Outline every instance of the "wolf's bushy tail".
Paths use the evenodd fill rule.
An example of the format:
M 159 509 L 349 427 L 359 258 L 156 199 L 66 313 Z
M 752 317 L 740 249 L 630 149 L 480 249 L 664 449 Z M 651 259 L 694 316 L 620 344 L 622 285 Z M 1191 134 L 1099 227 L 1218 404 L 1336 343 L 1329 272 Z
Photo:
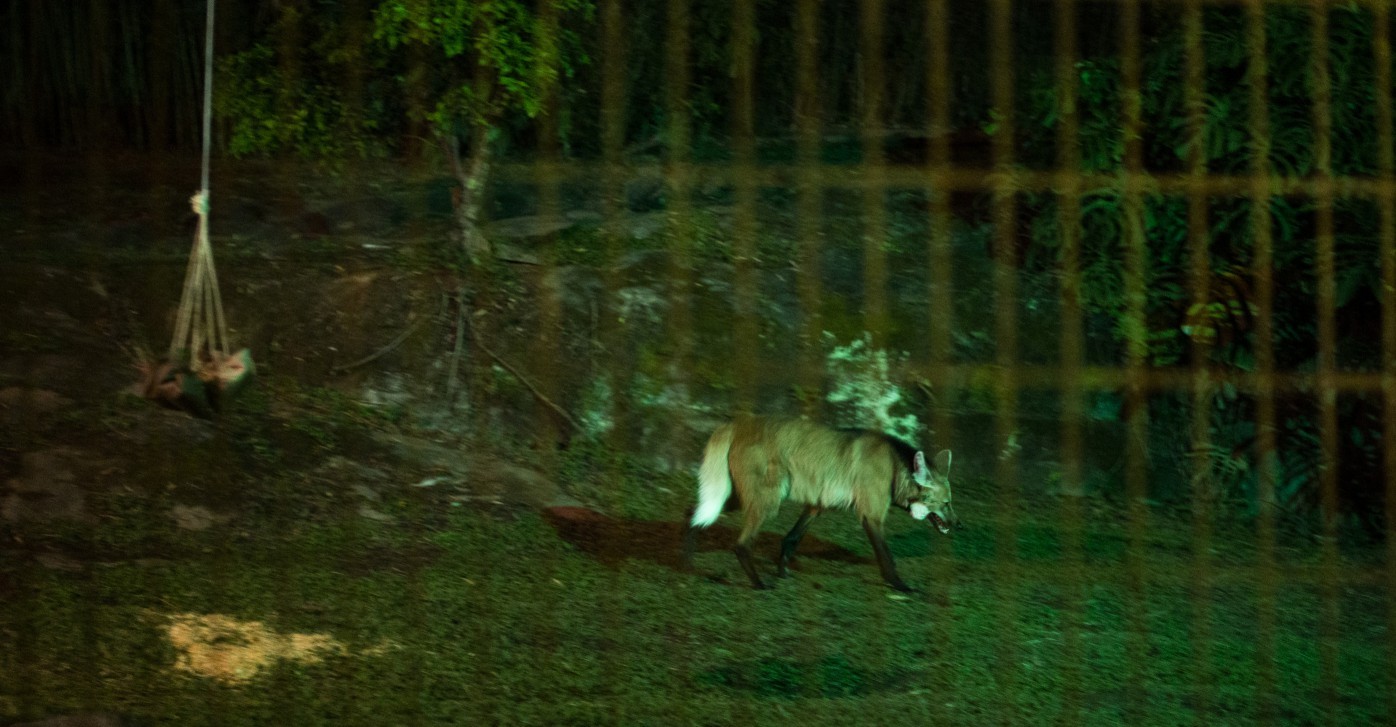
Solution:
M 694 527 L 706 527 L 717 520 L 732 492 L 732 483 L 729 467 L 728 457 L 733 437 L 733 426 L 729 423 L 717 428 L 707 443 L 698 478 L 698 503 L 690 523 Z

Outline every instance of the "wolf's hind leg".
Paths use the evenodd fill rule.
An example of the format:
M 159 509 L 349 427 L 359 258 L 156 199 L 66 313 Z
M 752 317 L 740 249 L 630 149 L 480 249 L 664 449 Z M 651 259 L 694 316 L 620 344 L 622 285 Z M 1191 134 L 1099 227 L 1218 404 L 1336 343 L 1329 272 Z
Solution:
M 685 529 L 682 542 L 681 563 L 684 569 L 692 571 L 693 567 L 693 557 L 696 550 L 698 528 L 692 524 L 692 518 L 696 507 L 689 507 L 684 515 Z
M 763 503 L 754 498 L 745 509 L 743 527 L 737 542 L 733 550 L 742 568 L 756 589 L 765 589 L 769 587 L 762 580 L 758 574 L 753 561 L 751 545 L 765 520 L 767 516 L 767 511 Z

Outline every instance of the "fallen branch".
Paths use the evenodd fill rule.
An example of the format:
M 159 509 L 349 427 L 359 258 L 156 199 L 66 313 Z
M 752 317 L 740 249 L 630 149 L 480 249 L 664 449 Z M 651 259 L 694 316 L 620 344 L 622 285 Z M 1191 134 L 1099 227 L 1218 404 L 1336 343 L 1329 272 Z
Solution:
M 461 317 L 469 331 L 472 338 L 483 351 L 498 364 L 524 384 L 536 399 L 550 409 L 570 426 L 573 433 L 579 433 L 583 431 L 581 425 L 563 409 L 544 394 L 521 372 L 502 358 L 486 345 L 472 323 L 470 316 L 466 314 L 462 302 Z
M 464 320 L 467 314 L 463 288 L 457 288 L 457 315 L 454 345 L 448 369 L 447 388 L 447 402 L 453 406 L 456 402 L 456 393 L 458 386 L 458 377 L 459 365 L 463 351 L 464 327 Z
M 346 364 L 331 367 L 331 373 L 341 373 L 364 365 L 373 362 L 400 346 L 418 327 L 423 319 L 419 318 L 409 325 L 399 336 L 377 351 L 359 360 Z

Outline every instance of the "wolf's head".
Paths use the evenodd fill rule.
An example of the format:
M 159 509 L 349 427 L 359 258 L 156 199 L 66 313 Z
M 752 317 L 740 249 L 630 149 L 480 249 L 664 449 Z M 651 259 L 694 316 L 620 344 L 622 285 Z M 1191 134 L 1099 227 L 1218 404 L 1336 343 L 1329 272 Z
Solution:
M 917 486 L 916 491 L 909 504 L 909 510 L 913 517 L 919 520 L 929 520 L 943 533 L 949 533 L 952 528 L 958 528 L 960 523 L 952 508 L 952 495 L 949 474 L 952 455 L 950 450 L 942 450 L 934 457 L 933 468 L 928 468 L 924 453 L 918 450 L 914 455 L 912 477 Z

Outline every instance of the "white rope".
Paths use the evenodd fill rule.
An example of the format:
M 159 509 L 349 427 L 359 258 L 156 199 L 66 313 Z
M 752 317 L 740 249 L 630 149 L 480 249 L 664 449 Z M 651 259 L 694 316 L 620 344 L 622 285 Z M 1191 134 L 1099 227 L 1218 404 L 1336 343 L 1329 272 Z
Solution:
M 206 18 L 205 69 L 204 105 L 203 114 L 203 140 L 201 189 L 206 196 L 209 189 L 209 179 L 211 135 L 212 86 L 213 82 L 213 52 L 215 20 L 215 0 L 208 0 Z
M 192 364 L 205 345 L 221 360 L 227 356 L 229 342 L 208 230 L 210 202 L 210 173 L 214 30 L 215 26 L 215 0 L 207 0 L 201 188 L 190 200 L 192 209 L 198 216 L 198 225 L 185 278 L 173 336 L 169 352 L 170 359 Z

